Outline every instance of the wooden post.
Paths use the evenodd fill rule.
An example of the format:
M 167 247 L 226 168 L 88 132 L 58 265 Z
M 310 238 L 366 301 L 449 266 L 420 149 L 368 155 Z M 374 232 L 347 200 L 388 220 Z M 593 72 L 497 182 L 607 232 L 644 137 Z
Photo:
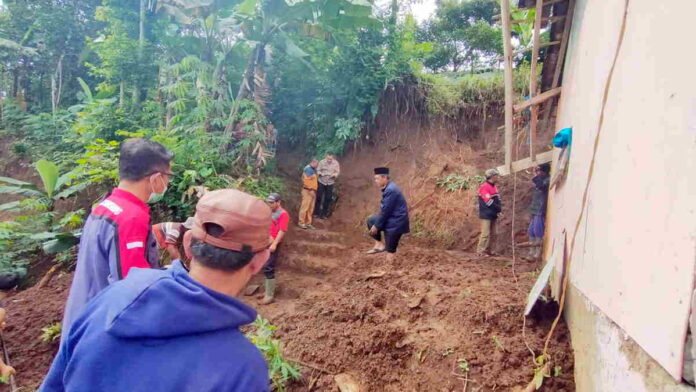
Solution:
M 543 0 L 536 0 L 536 5 L 532 55 L 530 73 L 530 89 L 529 100 L 533 99 L 537 93 L 537 77 L 536 73 L 539 53 L 540 29 L 543 10 Z M 536 134 L 538 123 L 538 106 L 533 104 L 531 108 L 529 141 L 530 145 L 529 151 L 532 162 L 535 162 L 535 150 L 534 146 L 536 138 Z
M 504 61 L 505 97 L 505 165 L 511 172 L 512 164 L 513 127 L 513 81 L 512 58 L 511 32 L 510 15 L 510 7 L 509 0 L 501 0 L 502 21 L 503 29 Z
M 556 63 L 551 89 L 558 87 L 560 80 L 560 74 L 565 61 L 565 56 L 568 44 L 570 31 L 574 13 L 575 0 L 569 0 L 568 8 L 567 8 L 563 34 L 561 40 L 561 45 L 559 49 L 558 57 Z M 544 115 L 544 123 L 548 122 L 552 109 L 554 100 L 550 100 L 546 107 Z

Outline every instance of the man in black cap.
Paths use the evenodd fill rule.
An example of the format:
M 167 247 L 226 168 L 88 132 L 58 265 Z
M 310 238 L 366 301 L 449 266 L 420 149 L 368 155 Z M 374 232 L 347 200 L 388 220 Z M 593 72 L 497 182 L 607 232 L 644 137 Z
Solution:
M 375 241 L 375 245 L 367 254 L 376 254 L 386 251 L 388 254 L 388 261 L 393 261 L 400 239 L 402 235 L 410 232 L 408 209 L 405 197 L 398 186 L 389 179 L 389 169 L 384 167 L 374 169 L 374 181 L 381 188 L 382 192 L 381 210 L 379 214 L 368 218 L 367 225 L 371 236 Z M 382 245 L 382 232 L 384 232 L 384 245 Z

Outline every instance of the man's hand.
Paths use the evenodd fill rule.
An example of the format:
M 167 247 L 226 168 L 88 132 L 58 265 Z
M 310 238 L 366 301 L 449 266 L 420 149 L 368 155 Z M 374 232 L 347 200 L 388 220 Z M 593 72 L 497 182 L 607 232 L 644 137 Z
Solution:
M 373 235 L 375 235 L 379 233 L 378 228 L 374 225 L 373 225 L 370 230 L 370 234 Z
M 275 243 L 274 243 L 270 245 L 269 249 L 271 253 L 274 253 L 275 252 L 277 248 L 277 244 Z
M 3 363 L 4 364 L 0 364 L 0 376 L 4 379 L 9 379 L 10 376 L 16 374 L 16 370 L 14 368 Z

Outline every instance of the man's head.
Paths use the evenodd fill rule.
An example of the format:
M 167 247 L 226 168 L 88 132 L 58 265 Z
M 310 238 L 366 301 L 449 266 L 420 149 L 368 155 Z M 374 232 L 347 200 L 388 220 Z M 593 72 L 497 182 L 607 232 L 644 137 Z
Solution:
M 496 184 L 498 181 L 499 177 L 499 173 L 497 169 L 490 169 L 485 172 L 485 176 L 487 181 L 492 184 Z
M 237 190 L 225 189 L 206 193 L 197 204 L 191 236 L 190 250 L 192 255 L 192 270 L 206 270 L 230 275 L 229 284 L 242 287 L 263 267 L 269 256 L 268 246 L 270 242 L 268 233 L 271 225 L 271 210 L 262 200 Z
M 390 173 L 389 169 L 385 167 L 381 167 L 379 168 L 375 168 L 374 171 L 374 182 L 381 188 L 385 188 L 388 183 L 389 183 L 390 179 L 389 175 Z
M 316 159 L 312 159 L 310 163 L 310 166 L 316 169 L 318 167 L 319 161 Z
M 156 142 L 141 138 L 127 139 L 121 144 L 119 163 L 119 177 L 121 182 L 128 184 L 129 188 L 134 188 L 134 193 L 142 199 L 146 200 L 153 195 L 159 194 L 163 194 L 167 188 L 171 174 L 171 161 L 174 155 L 160 144 Z
M 334 158 L 334 155 L 329 153 L 328 152 L 325 156 L 326 161 L 329 163 L 333 162 Z
M 549 175 L 551 170 L 551 167 L 549 163 L 545 163 L 538 165 L 535 169 L 535 174 L 538 175 Z
M 276 211 L 281 207 L 282 197 L 277 193 L 272 193 L 266 198 L 266 202 L 274 213 Z

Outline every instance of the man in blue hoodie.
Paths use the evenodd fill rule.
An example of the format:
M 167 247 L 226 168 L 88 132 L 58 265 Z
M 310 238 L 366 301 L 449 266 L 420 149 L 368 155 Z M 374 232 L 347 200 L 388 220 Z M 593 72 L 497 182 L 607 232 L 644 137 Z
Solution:
M 263 357 L 256 347 L 244 337 L 239 327 L 253 321 L 256 316 L 255 310 L 234 298 L 267 261 L 269 255 L 271 216 L 270 208 L 261 200 L 236 190 L 218 190 L 206 194 L 197 204 L 190 246 L 193 258 L 188 272 L 178 260 L 167 270 L 133 269 L 127 278 L 110 286 L 91 301 L 65 334 L 58 353 L 41 387 L 40 392 L 169 392 L 180 391 L 203 392 L 269 392 L 268 371 Z

